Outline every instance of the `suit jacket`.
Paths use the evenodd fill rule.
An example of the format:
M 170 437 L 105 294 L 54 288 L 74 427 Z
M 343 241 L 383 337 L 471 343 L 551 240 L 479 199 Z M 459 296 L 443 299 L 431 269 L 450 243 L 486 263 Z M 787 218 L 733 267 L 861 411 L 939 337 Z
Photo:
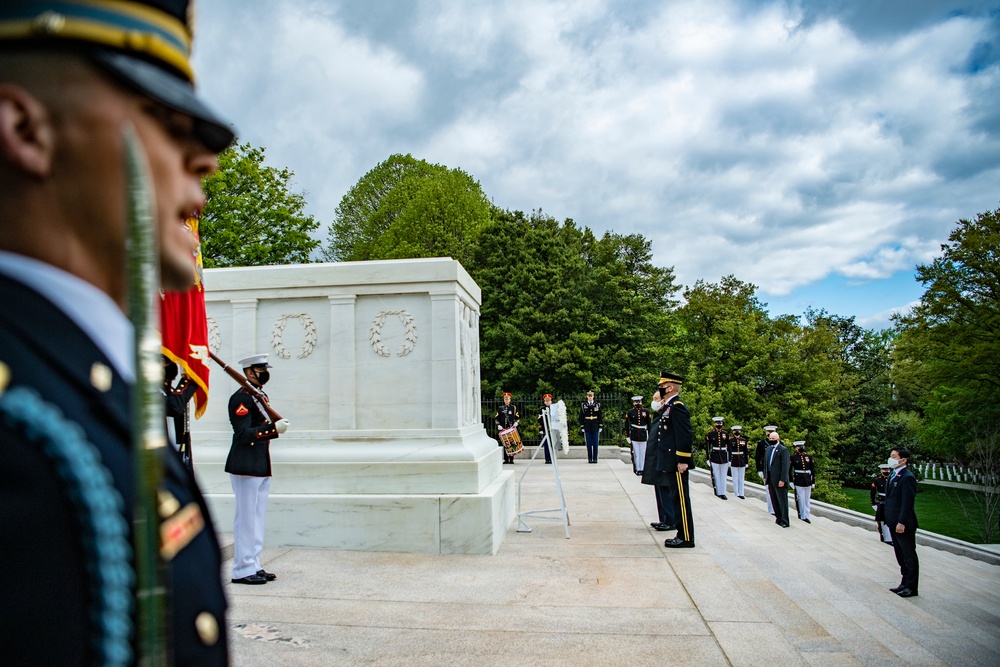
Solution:
M 232 440 L 231 449 L 226 462 L 225 471 L 231 474 L 258 477 L 271 477 L 271 464 L 269 454 L 269 439 L 277 438 L 278 434 L 274 424 L 270 422 L 253 397 L 247 390 L 242 387 L 231 396 L 229 403 L 229 415 L 234 434 Z
M 789 480 L 790 456 L 788 450 L 779 442 L 775 447 L 777 448 L 772 457 L 771 447 L 766 448 L 764 461 L 765 469 L 765 479 L 766 483 L 777 486 L 778 482 L 784 482 L 787 488 Z
M 896 473 L 887 484 L 884 505 L 885 522 L 892 528 L 897 524 L 902 523 L 908 531 L 915 531 L 918 526 L 915 510 L 915 499 L 917 484 L 915 476 L 909 470 L 907 466 L 896 471 Z
M 93 635 L 85 613 L 78 612 L 89 603 L 85 591 L 89 575 L 83 565 L 79 530 L 68 522 L 69 513 L 60 498 L 63 481 L 23 437 L 0 424 L 0 440 L 4 454 L 4 480 L 0 487 L 0 568 L 11 574 L 0 588 L 0 609 L 17 610 L 0 628 L 5 664 L 19 664 L 19 649 L 30 652 L 25 664 L 79 664 L 79 638 Z M 0 292 L 5 296 L 0 315 L 0 359 L 10 370 L 10 387 L 29 387 L 78 425 L 99 456 L 124 504 L 124 519 L 132 526 L 134 499 L 134 461 L 131 434 L 130 388 L 96 344 L 68 317 L 37 292 L 0 273 Z M 164 476 L 160 506 L 163 524 L 184 520 L 185 529 L 176 531 L 179 538 L 169 545 L 176 550 L 167 564 L 171 586 L 170 621 L 177 664 L 224 665 L 228 662 L 226 603 L 220 576 L 221 555 L 209 512 L 195 481 L 173 452 L 163 449 Z

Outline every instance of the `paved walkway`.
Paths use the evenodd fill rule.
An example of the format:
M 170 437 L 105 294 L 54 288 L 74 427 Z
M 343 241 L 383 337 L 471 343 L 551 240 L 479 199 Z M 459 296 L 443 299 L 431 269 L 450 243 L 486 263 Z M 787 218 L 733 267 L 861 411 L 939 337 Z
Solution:
M 568 541 L 561 522 L 530 519 L 532 533 L 517 533 L 514 521 L 497 556 L 422 555 L 279 548 L 265 550 L 266 568 L 278 574 L 278 581 L 256 587 L 230 585 L 233 665 L 302 666 L 353 665 L 449 666 L 730 665 L 1000 665 L 1000 567 L 926 547 L 917 548 L 921 562 L 921 597 L 901 600 L 886 589 L 900 582 L 891 547 L 881 544 L 873 532 L 818 517 L 809 525 L 794 518 L 788 530 L 775 525 L 762 500 L 716 499 L 706 484 L 691 484 L 697 548 L 674 551 L 661 546 L 667 534 L 650 529 L 656 506 L 651 488 L 640 484 L 627 464 L 610 458 L 595 465 L 572 459 L 559 462 L 571 523 Z M 522 501 L 524 510 L 557 506 L 551 466 L 534 466 L 525 480 Z M 524 462 L 512 467 L 520 475 Z

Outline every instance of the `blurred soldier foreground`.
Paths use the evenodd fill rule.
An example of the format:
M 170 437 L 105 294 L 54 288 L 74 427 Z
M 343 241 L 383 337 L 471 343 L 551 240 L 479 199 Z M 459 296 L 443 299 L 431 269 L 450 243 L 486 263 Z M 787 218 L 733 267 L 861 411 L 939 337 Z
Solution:
M 163 288 L 183 291 L 193 282 L 193 240 L 183 223 L 205 203 L 200 180 L 216 168 L 216 154 L 231 143 L 234 132 L 196 97 L 188 58 L 191 44 L 190 9 L 186 0 L 135 2 L 6 0 L 0 4 L 0 287 L 4 307 L 0 311 L 0 432 L 5 474 L 0 489 L 0 552 L 6 581 L 0 589 L 0 607 L 7 615 L 0 627 L 0 647 L 5 665 L 127 664 L 135 661 L 134 600 L 128 593 L 135 576 L 127 542 L 109 552 L 96 537 L 120 524 L 123 539 L 130 536 L 135 485 L 130 386 L 135 381 L 133 328 L 123 313 L 126 300 L 126 184 L 123 130 L 130 125 L 145 152 L 153 185 Z M 205 503 L 192 477 L 172 452 L 162 447 L 164 471 L 158 509 L 170 596 L 168 649 L 177 665 L 228 664 L 228 653 L 219 548 Z M 4 402 L 28 396 L 19 407 Z

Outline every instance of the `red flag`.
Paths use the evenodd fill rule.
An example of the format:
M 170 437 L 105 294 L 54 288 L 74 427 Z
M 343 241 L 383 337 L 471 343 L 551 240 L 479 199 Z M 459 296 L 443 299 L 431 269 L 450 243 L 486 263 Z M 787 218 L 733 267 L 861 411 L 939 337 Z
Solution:
M 194 396 L 196 418 L 201 418 L 207 406 L 209 382 L 209 352 L 207 319 L 203 283 L 203 268 L 197 217 L 191 217 L 187 223 L 198 242 L 195 284 L 188 292 L 167 292 L 162 295 L 161 322 L 162 353 L 180 366 L 191 381 L 199 386 Z

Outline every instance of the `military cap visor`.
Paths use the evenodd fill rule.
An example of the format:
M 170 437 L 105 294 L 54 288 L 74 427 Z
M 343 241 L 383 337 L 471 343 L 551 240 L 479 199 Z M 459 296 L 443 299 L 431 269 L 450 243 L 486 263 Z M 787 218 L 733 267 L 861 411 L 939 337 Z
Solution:
M 665 371 L 661 371 L 658 385 L 667 383 L 672 384 L 683 384 L 684 378 L 677 374 Z
M 88 57 L 121 82 L 169 108 L 192 117 L 196 136 L 212 151 L 221 152 L 233 141 L 235 134 L 232 128 L 195 94 L 193 71 L 189 62 L 191 39 L 187 18 L 188 0 L 160 0 L 153 2 L 96 0 L 4 0 L 0 5 L 0 48 L 60 49 L 71 48 Z

